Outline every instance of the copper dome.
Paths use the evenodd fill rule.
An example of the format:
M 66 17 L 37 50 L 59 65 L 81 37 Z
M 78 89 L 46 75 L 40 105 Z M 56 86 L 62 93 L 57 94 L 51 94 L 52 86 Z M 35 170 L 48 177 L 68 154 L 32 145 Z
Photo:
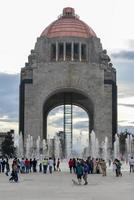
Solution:
M 80 18 L 76 15 L 75 14 L 75 10 L 72 8 L 68 7 L 63 9 L 63 13 L 57 20 L 52 23 L 42 32 L 41 36 L 44 36 L 49 38 L 60 37 L 67 37 L 72 36 L 76 37 L 89 38 L 93 36 L 96 36 L 95 32 L 85 23 L 79 19 Z

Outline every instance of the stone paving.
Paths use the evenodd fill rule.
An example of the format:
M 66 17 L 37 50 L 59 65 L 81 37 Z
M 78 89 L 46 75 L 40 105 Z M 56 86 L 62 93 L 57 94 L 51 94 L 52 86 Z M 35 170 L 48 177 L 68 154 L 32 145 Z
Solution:
M 96 174 L 88 176 L 88 180 L 89 184 L 85 186 L 83 185 L 79 186 L 72 183 L 72 178 L 76 179 L 76 176 L 73 174 L 69 174 L 69 172 L 56 172 L 52 174 L 45 174 L 39 173 L 33 174 L 34 173 L 28 174 L 19 175 L 19 183 L 9 183 L 8 178 L 5 174 L 0 174 L 0 200 L 57 200 L 76 200 L 74 199 L 81 200 L 106 200 L 104 199 L 113 200 L 134 200 L 134 173 L 130 174 L 129 172 L 123 172 L 123 177 L 115 177 L 112 171 L 109 171 L 107 177 L 102 177 L 101 173 L 98 175 Z

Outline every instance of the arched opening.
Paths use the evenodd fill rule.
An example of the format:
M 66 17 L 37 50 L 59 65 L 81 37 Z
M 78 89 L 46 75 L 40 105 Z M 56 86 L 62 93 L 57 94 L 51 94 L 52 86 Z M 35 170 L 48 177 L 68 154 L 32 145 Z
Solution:
M 43 108 L 43 138 L 46 139 L 48 138 L 48 125 L 47 120 L 50 112 L 53 112 L 54 109 L 58 109 L 62 107 L 64 111 L 63 122 L 61 120 L 60 123 L 62 122 L 62 127 L 65 127 L 56 131 L 63 131 L 64 133 L 64 141 L 70 141 L 66 144 L 64 144 L 64 146 L 66 150 L 65 154 L 67 154 L 67 149 L 71 149 L 72 152 L 73 146 L 74 141 L 77 143 L 81 141 L 77 141 L 73 140 L 73 130 L 75 125 L 72 123 L 75 118 L 74 117 L 73 112 L 74 110 L 78 111 L 78 109 L 86 113 L 88 121 L 88 130 L 86 131 L 88 136 L 88 142 L 89 140 L 89 134 L 94 128 L 94 107 L 92 102 L 90 98 L 85 95 L 80 91 L 75 90 L 71 89 L 63 89 L 65 90 L 56 91 L 55 93 L 51 94 L 45 102 Z M 82 133 L 83 130 L 79 130 L 78 139 L 79 140 L 80 140 L 80 131 L 82 135 L 84 132 Z M 68 140 L 67 138 L 68 136 Z
M 90 120 L 88 115 L 87 112 L 80 107 L 75 105 L 72 105 L 72 115 L 70 116 L 68 112 L 67 115 L 67 122 L 69 125 L 69 127 L 71 123 L 71 129 L 69 129 L 69 132 L 66 132 L 65 127 L 65 117 L 66 113 L 65 112 L 64 105 L 61 105 L 51 110 L 48 115 L 47 120 L 47 129 L 48 139 L 54 140 L 57 136 L 58 137 L 60 142 L 61 148 L 61 157 L 63 157 L 68 154 L 70 155 L 70 154 L 76 157 L 83 157 L 83 155 L 85 155 L 88 150 L 89 140 L 89 132 Z M 68 109 L 70 105 L 68 103 Z M 70 148 L 72 149 L 68 149 L 69 148 Z M 71 134 L 72 132 L 72 136 Z

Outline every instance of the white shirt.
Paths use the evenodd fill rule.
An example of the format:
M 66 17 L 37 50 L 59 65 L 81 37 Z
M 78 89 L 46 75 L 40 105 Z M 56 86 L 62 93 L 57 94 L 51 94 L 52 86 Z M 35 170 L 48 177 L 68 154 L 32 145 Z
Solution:
M 134 165 L 134 158 L 130 158 L 129 163 L 129 165 Z
M 54 163 L 52 159 L 48 159 L 50 160 L 48 162 L 49 166 L 53 166 L 53 162 Z

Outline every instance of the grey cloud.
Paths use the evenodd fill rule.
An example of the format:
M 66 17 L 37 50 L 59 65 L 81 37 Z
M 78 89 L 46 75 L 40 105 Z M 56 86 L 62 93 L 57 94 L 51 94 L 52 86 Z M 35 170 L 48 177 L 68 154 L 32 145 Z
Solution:
M 113 59 L 112 61 L 117 72 L 117 82 L 119 86 L 121 84 L 119 83 L 129 84 L 127 83 L 131 83 L 133 82 L 134 84 L 134 75 L 133 77 L 134 71 L 134 60 L 130 62 L 131 61 L 125 60 L 119 60 Z
M 8 119 L 1 119 L 4 121 L 8 120 L 11 121 L 17 121 L 18 119 L 19 101 L 19 74 L 12 74 L 0 73 L 0 117 L 2 118 L 4 116 L 8 116 Z
M 80 121 L 76 121 L 74 120 L 73 123 L 73 127 L 74 129 L 78 129 L 87 130 L 88 126 L 88 122 L 87 114 L 85 112 L 81 112 L 81 108 L 80 110 L 79 107 L 75 107 L 74 112 L 74 117 L 73 115 L 74 119 L 81 118 L 80 119 L 86 118 L 85 119 L 87 118 L 87 120 L 83 121 L 79 120 Z M 51 126 L 52 126 L 56 128 L 61 127 L 63 127 L 63 118 L 62 116 L 58 116 L 48 121 L 50 127 Z M 54 114 L 54 116 L 57 111 L 56 110 L 50 114 L 53 114 Z M 60 108 L 58 111 L 60 112 Z
M 63 113 L 63 106 L 61 106 L 56 108 L 50 112 L 50 116 L 56 116 L 50 119 L 52 120 L 49 120 L 49 125 L 56 126 L 54 127 L 60 126 L 62 125 L 63 127 L 63 117 L 62 115 L 58 116 L 55 115 L 58 113 Z M 82 118 L 80 119 L 85 118 L 83 119 L 87 118 L 88 120 L 88 116 L 87 114 L 84 110 L 79 107 L 74 106 L 73 109 L 73 118 Z
M 85 110 L 84 111 L 81 107 L 75 106 L 73 106 L 73 117 L 77 117 L 84 118 L 88 117 L 88 116 Z M 61 106 L 57 107 L 50 112 L 50 115 L 56 115 L 56 113 L 63 113 L 64 108 L 62 107 L 64 106 Z
M 49 114 L 52 115 L 56 115 L 56 113 L 61 113 L 63 110 L 64 109 L 62 105 L 60 106 L 59 106 L 55 108 L 51 111 L 50 112 Z
M 119 83 L 118 86 L 118 98 L 121 98 L 130 97 L 134 96 L 134 80 L 133 80 L 129 82 L 125 82 L 125 81 L 124 79 L 124 83 Z
M 117 75 L 118 85 L 120 85 L 120 83 L 124 83 L 126 84 L 131 83 L 133 82 L 134 84 L 134 78 L 133 73 L 134 75 L 134 49 L 133 51 L 129 51 L 123 50 L 122 51 L 115 53 L 111 53 L 111 56 L 113 64 L 117 71 Z
M 75 122 L 73 126 L 74 129 L 81 129 L 79 130 L 83 129 L 81 130 L 87 130 L 89 126 L 88 120 L 83 121 Z
M 0 119 L 0 122 L 12 122 L 10 123 L 18 122 L 18 119 L 14 119 L 13 118 L 9 119 Z
M 111 56 L 112 57 L 116 59 L 123 59 L 134 60 L 134 51 L 127 51 L 123 50 L 121 51 L 116 53 L 112 53 Z
M 120 123 L 129 122 L 127 120 L 119 120 L 118 123 Z
M 49 120 L 49 125 L 50 125 L 56 128 L 59 127 L 63 127 L 63 118 L 62 117 L 58 117 L 54 119 L 50 121 Z
M 74 107 L 73 109 L 74 113 L 73 111 L 73 117 L 87 118 L 88 118 L 88 116 L 86 112 L 86 111 L 81 108 L 77 107 Z
M 126 104 L 120 103 L 117 105 L 128 107 L 134 108 L 134 104 Z
M 78 129 L 87 130 L 88 126 L 88 120 L 83 121 L 73 122 L 73 127 L 74 129 Z M 61 127 L 63 127 L 63 119 L 62 118 L 58 118 L 54 120 L 49 123 L 49 125 L 50 125 L 56 128 Z
M 121 132 L 127 131 L 126 130 L 131 133 L 134 134 L 134 126 L 120 126 L 119 124 L 118 129 L 119 134 Z

